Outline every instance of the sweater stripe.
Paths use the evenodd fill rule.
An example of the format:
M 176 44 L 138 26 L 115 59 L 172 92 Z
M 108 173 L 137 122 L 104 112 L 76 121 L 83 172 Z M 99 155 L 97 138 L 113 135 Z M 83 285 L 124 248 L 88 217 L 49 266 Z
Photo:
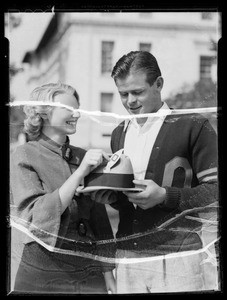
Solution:
M 197 174 L 197 178 L 200 179 L 200 178 L 210 174 L 213 173 L 217 173 L 217 167 L 213 167 L 215 168 L 211 168 L 200 172 L 198 173 Z
M 215 176 L 208 176 L 203 178 L 202 181 L 202 182 L 215 181 L 213 180 L 217 181 L 217 175 L 213 175 Z

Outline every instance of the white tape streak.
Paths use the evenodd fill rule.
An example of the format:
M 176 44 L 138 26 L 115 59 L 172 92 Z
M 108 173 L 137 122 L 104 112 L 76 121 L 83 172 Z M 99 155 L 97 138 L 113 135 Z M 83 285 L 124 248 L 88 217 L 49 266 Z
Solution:
M 192 109 L 182 109 L 164 110 L 164 109 L 158 112 L 154 113 L 134 115 L 120 115 L 115 113 L 111 113 L 98 111 L 91 111 L 80 109 L 76 109 L 76 111 L 73 107 L 66 105 L 62 104 L 58 102 L 52 102 L 30 101 L 13 101 L 15 102 L 10 102 L 9 101 L 8 106 L 12 107 L 19 106 L 38 106 L 36 105 L 47 106 L 60 107 L 68 109 L 74 112 L 79 112 L 82 114 L 91 116 L 106 117 L 110 117 L 118 119 L 129 119 L 145 117 L 149 117 L 172 115 L 184 114 L 199 113 L 217 113 L 218 109 L 217 107 L 194 108 Z

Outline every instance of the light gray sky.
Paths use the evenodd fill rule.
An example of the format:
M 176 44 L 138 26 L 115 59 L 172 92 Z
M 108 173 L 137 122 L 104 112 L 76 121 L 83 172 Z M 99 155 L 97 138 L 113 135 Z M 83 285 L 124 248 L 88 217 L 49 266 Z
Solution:
M 52 17 L 52 13 L 19 13 L 15 15 L 20 16 L 22 20 L 20 26 L 17 27 L 10 30 L 10 26 L 6 29 L 5 36 L 9 39 L 10 45 L 10 62 L 14 62 L 20 64 L 26 52 L 35 49 L 39 42 L 43 33 L 45 30 L 49 22 Z
M 5 35 L 9 41 L 9 48 L 10 64 L 14 64 L 18 67 L 22 67 L 22 61 L 26 52 L 29 51 L 35 50 L 50 20 L 54 15 L 51 13 L 17 13 L 18 17 L 21 17 L 21 24 L 15 28 L 10 28 L 13 26 L 8 26 L 5 30 Z M 27 89 L 26 84 L 26 77 L 24 72 L 20 72 L 10 81 L 10 94 L 17 98 L 14 100 L 28 100 L 28 97 L 31 91 Z M 8 14 L 5 15 L 8 17 Z

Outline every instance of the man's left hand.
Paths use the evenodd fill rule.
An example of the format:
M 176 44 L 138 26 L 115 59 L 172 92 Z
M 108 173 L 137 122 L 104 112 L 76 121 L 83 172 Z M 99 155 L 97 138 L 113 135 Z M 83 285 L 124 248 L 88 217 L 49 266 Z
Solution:
M 128 198 L 128 200 L 134 204 L 138 205 L 141 208 L 145 210 L 153 207 L 159 204 L 163 203 L 166 197 L 166 189 L 162 187 L 161 187 L 152 180 L 133 180 L 134 183 L 136 187 L 139 186 L 144 188 L 144 191 L 135 193 L 133 192 L 124 192 L 124 193 Z

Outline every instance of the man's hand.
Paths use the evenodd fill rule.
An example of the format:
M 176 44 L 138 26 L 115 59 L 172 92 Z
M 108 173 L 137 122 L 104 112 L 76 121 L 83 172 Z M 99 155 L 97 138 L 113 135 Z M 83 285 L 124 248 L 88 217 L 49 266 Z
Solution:
M 97 191 L 95 191 L 90 193 L 91 199 L 98 203 L 107 204 L 111 204 L 117 201 L 117 195 L 116 191 L 109 190 L 105 189 L 101 189 Z
M 145 210 L 153 207 L 164 202 L 166 195 L 166 189 L 158 185 L 152 180 L 133 180 L 134 184 L 137 186 L 143 186 L 144 190 L 144 191 L 136 193 L 130 192 L 124 192 L 124 193 L 128 198 L 128 200 L 134 204 L 138 205 L 141 208 Z

